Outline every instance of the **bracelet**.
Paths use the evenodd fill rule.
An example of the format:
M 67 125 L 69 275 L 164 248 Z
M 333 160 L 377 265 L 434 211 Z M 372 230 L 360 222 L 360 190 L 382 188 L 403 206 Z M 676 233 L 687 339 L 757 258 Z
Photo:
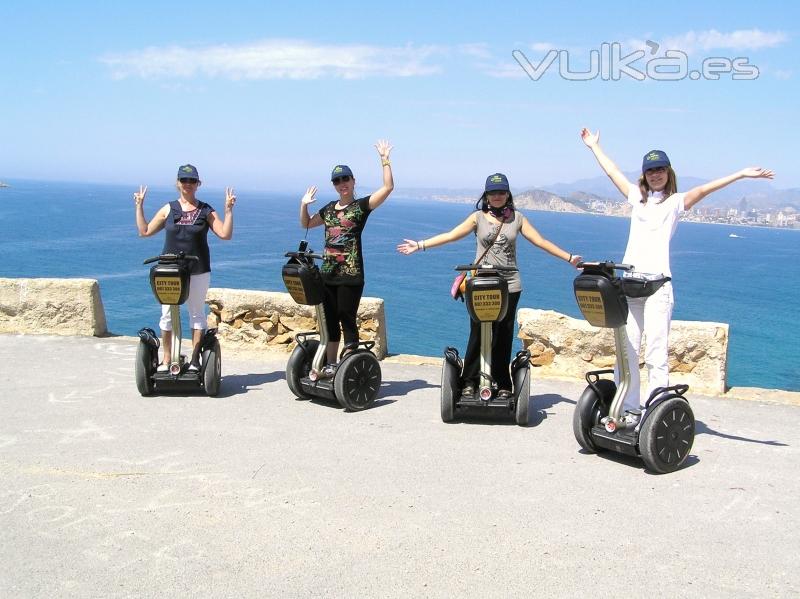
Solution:
M 567 259 L 568 263 L 569 261 L 570 263 L 573 258 L 573 254 L 570 253 L 569 258 Z
M 424 240 L 421 240 L 417 241 L 417 249 L 422 249 L 422 251 L 425 251 L 425 247 Z
M 383 167 L 392 165 L 391 164 L 391 162 L 387 159 L 383 160 L 382 161 L 381 163 Z

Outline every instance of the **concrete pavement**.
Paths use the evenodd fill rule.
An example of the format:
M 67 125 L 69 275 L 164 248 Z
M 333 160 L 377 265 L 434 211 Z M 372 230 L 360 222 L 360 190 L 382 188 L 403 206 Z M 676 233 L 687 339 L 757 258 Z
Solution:
M 331 404 L 296 400 L 284 381 L 285 356 L 223 357 L 223 387 L 218 399 L 198 395 L 140 398 L 133 377 L 134 339 L 0 335 L 0 597 L 256 596 L 301 597 L 571 597 L 601 592 L 636 597 L 800 596 L 800 575 L 796 566 L 800 486 L 797 472 L 800 407 L 756 401 L 735 402 L 689 394 L 698 422 L 698 433 L 687 467 L 671 475 L 650 475 L 636 459 L 581 454 L 571 432 L 572 412 L 583 382 L 540 381 L 533 370 L 531 425 L 525 429 L 501 418 L 445 424 L 439 419 L 439 368 L 384 361 L 382 394 L 374 409 L 350 414 Z

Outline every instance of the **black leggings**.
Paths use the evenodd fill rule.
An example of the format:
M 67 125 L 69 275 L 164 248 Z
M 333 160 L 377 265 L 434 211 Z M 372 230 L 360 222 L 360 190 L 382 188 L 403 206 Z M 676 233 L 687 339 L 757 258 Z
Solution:
M 500 390 L 513 391 L 510 373 L 510 364 L 517 307 L 522 292 L 510 292 L 508 296 L 508 307 L 505 317 L 500 321 L 492 324 L 492 336 L 491 375 Z M 481 323 L 470 319 L 470 334 L 464 361 L 464 367 L 462 375 L 462 381 L 464 385 L 468 384 L 477 385 L 480 373 L 480 337 Z
M 329 341 L 339 342 L 341 338 L 341 331 L 343 331 L 345 344 L 356 343 L 359 339 L 356 321 L 358 308 L 363 291 L 364 285 L 351 286 L 347 285 L 326 285 L 323 305 L 327 326 Z

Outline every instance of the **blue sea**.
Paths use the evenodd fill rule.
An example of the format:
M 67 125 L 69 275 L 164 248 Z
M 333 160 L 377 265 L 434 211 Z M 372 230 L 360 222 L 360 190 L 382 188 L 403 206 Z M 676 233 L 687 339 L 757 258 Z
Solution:
M 683 222 L 679 226 L 672 243 L 672 263 L 676 302 L 673 319 L 728 322 L 730 326 L 729 385 L 800 390 L 800 358 L 796 349 L 800 331 L 795 302 L 800 295 L 800 231 L 737 227 Z M 156 327 L 159 311 L 151 292 L 143 259 L 161 253 L 163 234 L 147 239 L 137 237 L 131 186 L 9 180 L 11 187 L 0 189 L 0 215 L 6 231 L 0 241 L 0 277 L 85 277 L 99 280 L 110 332 L 133 336 L 141 326 Z M 453 228 L 473 210 L 470 205 L 433 202 L 394 195 L 370 217 L 364 236 L 367 278 L 365 295 L 385 298 L 390 352 L 439 356 L 444 346 L 466 344 L 468 318 L 463 305 L 448 296 L 455 265 L 472 261 L 475 241 L 470 237 L 453 244 L 409 256 L 398 254 L 395 247 L 403 238 L 420 239 Z M 295 195 L 237 190 L 234 237 L 226 243 L 209 234 L 212 254 L 212 287 L 284 291 L 280 274 L 284 252 L 295 249 L 306 233 L 298 224 L 300 189 Z M 526 211 L 526 215 L 543 235 L 569 251 L 589 259 L 621 259 L 627 237 L 628 219 L 598 216 Z M 572 291 L 573 268 L 523 241 L 518 248 L 524 287 L 520 307 L 551 309 L 580 318 Z M 149 189 L 145 210 L 148 219 L 164 203 L 177 197 L 173 186 Z M 224 191 L 202 188 L 199 197 L 221 211 Z M 322 228 L 307 232 L 313 249 L 322 247 Z M 322 196 L 316 205 L 333 198 Z

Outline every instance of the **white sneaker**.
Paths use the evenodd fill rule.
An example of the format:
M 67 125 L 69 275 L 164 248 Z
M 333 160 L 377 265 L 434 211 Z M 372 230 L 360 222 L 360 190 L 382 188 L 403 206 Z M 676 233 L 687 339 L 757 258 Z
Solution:
M 188 365 L 187 370 L 187 372 L 194 373 L 195 373 L 199 372 L 200 368 L 196 363 L 192 362 Z
M 169 365 L 164 363 L 160 363 L 157 368 L 157 372 L 162 373 L 167 373 L 169 369 Z
M 641 420 L 642 414 L 640 410 L 633 410 L 625 413 L 621 420 L 626 424 L 626 428 L 634 428 L 638 425 Z

